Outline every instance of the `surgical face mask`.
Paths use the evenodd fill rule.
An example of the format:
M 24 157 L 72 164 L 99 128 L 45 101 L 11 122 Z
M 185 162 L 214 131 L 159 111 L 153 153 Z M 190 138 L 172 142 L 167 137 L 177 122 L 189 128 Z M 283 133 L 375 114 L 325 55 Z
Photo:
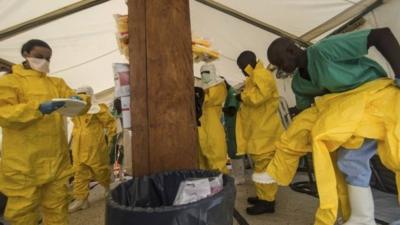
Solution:
M 209 71 L 205 71 L 201 73 L 201 78 L 202 82 L 207 84 L 207 83 L 211 82 L 211 76 Z
M 35 58 L 31 57 L 27 57 L 26 60 L 27 60 L 29 64 L 32 69 L 38 71 L 38 72 L 47 73 L 49 72 L 49 61 L 48 61 L 45 59 Z
M 292 76 L 294 74 L 292 73 L 288 73 L 283 70 L 278 68 L 276 72 L 276 78 L 279 79 L 285 79 Z

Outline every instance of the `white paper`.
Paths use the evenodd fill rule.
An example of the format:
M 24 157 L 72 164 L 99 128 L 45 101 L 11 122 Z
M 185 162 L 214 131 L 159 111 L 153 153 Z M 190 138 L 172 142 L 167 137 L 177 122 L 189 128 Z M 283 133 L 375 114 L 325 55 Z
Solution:
M 123 63 L 114 63 L 113 66 L 114 73 L 115 91 L 115 97 L 129 96 L 130 94 L 130 87 L 129 78 L 130 74 L 129 69 L 129 64 Z
M 223 188 L 223 176 L 221 173 L 219 176 L 215 177 L 200 178 L 192 179 L 185 180 L 181 182 L 176 196 L 173 205 L 179 205 L 186 204 L 199 201 L 200 200 L 214 195 L 220 192 Z
M 179 187 L 178 192 L 173 205 L 181 205 L 190 203 L 198 201 L 207 197 L 211 195 L 211 190 L 210 183 L 207 177 L 202 179 L 188 180 L 182 181 Z
M 216 177 L 210 178 L 210 185 L 211 191 L 211 195 L 213 195 L 219 192 L 223 189 L 223 177 L 221 173 L 220 175 Z

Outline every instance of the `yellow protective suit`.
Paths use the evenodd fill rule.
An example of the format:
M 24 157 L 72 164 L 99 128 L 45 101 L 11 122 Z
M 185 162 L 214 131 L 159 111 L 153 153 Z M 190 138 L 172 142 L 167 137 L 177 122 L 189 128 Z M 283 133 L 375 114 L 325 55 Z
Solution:
M 224 128 L 221 122 L 222 111 L 222 107 L 227 95 L 227 91 L 225 83 L 223 82 L 205 90 L 205 95 L 202 109 L 203 113 L 200 119 L 201 126 L 198 128 L 200 145 L 201 149 L 199 159 L 200 169 L 217 170 L 224 173 L 228 172 L 226 165 L 227 161 L 227 145 L 225 139 L 225 133 Z
M 107 106 L 103 104 L 99 104 L 99 112 L 92 114 L 86 114 L 72 119 L 74 126 L 72 134 L 72 142 L 73 164 L 75 173 L 74 182 L 74 198 L 78 200 L 86 200 L 89 194 L 89 182 L 93 179 L 99 182 L 104 187 L 108 188 L 110 184 L 110 170 L 109 165 L 110 163 L 108 149 L 108 144 L 116 133 L 117 127 L 116 120 L 109 111 Z
M 316 99 L 316 104 L 296 117 L 290 127 L 282 136 L 277 145 L 277 152 L 268 167 L 267 171 L 280 185 L 288 185 L 291 181 L 296 172 L 298 162 L 300 157 L 308 152 L 312 151 L 315 172 L 320 200 L 320 205 L 316 215 L 315 225 L 333 225 L 336 219 L 339 203 L 343 212 L 344 218 L 348 219 L 350 214 L 345 183 L 343 178 L 336 168 L 335 151 L 341 146 L 348 148 L 357 148 L 362 145 L 364 138 L 375 139 L 378 144 L 378 155 L 385 166 L 396 173 L 397 183 L 399 190 L 400 170 L 400 90 L 393 85 L 393 80 L 382 78 L 365 84 L 353 90 L 343 93 L 329 94 Z
M 264 173 L 275 152 L 274 142 L 277 140 L 284 130 L 279 114 L 279 94 L 272 73 L 266 69 L 261 61 L 258 62 L 253 70 L 250 66 L 246 67 L 246 71 L 249 75 L 245 83 L 241 96 L 242 102 L 237 115 L 236 128 L 236 132 L 238 151 L 237 155 L 249 154 L 255 165 L 255 173 Z M 278 186 L 275 184 L 269 184 L 255 183 L 257 196 L 261 200 L 274 201 Z
M 13 225 L 37 225 L 39 218 L 39 209 L 42 214 L 44 225 L 68 225 L 67 215 L 68 197 L 67 182 L 73 171 L 70 163 L 64 119 L 59 113 L 55 112 L 44 116 L 38 109 L 40 103 L 56 98 L 67 98 L 76 94 L 61 78 L 50 77 L 45 74 L 32 70 L 27 70 L 21 65 L 14 65 L 12 69 L 13 73 L 5 75 L 0 78 L 0 125 L 3 130 L 3 138 L 2 159 L 0 163 L 0 191 L 9 197 L 4 217 Z

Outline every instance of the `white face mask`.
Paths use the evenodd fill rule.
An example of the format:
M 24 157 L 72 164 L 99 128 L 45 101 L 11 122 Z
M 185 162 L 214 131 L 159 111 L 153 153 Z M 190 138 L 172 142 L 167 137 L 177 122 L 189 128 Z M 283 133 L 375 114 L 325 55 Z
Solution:
M 38 71 L 39 72 L 46 73 L 46 75 L 49 71 L 49 63 L 46 59 L 42 59 L 30 57 L 27 57 L 26 59 L 29 63 L 30 67 L 34 70 Z

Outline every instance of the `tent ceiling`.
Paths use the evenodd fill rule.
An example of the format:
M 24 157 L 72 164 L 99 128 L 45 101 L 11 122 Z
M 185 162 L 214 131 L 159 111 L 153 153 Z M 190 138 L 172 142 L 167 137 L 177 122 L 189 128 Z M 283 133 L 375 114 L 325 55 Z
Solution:
M 354 4 L 361 0 L 350 0 L 352 1 L 342 0 L 282 0 L 278 1 L 274 0 L 265 0 L 261 1 L 257 0 L 247 0 L 245 4 L 242 0 L 216 0 L 216 1 L 236 10 L 240 11 L 257 19 L 265 22 L 295 35 L 299 36 L 314 28 L 340 13 Z
M 80 1 L 78 0 L 39 0 L 41 1 L 33 0 L 0 0 L 0 13 L 1 17 L 0 24 L 0 31 L 7 28 L 18 24 L 35 18 L 47 13 L 74 3 Z
M 51 63 L 51 71 L 55 74 L 64 78 L 71 86 L 75 88 L 83 84 L 89 84 L 93 86 L 96 92 L 109 88 L 114 84 L 111 62 L 127 62 L 118 52 L 115 37 L 116 27 L 112 15 L 117 13 L 126 14 L 127 10 L 126 4 L 122 1 L 113 0 L 69 16 L 54 21 L 17 35 L 13 37 L 0 42 L 0 57 L 16 63 L 21 62 L 20 48 L 25 41 L 34 38 L 42 39 L 49 43 L 53 50 L 53 55 Z
M 101 4 L 109 0 L 83 0 L 78 2 L 77 2 L 53 11 L 48 12 L 42 15 L 26 21 L 17 24 L 2 30 L 0 30 L 0 41 L 16 35 L 18 34 L 34 28 L 64 17 L 68 15 L 76 13 L 82 10 L 84 10 L 99 4 Z

